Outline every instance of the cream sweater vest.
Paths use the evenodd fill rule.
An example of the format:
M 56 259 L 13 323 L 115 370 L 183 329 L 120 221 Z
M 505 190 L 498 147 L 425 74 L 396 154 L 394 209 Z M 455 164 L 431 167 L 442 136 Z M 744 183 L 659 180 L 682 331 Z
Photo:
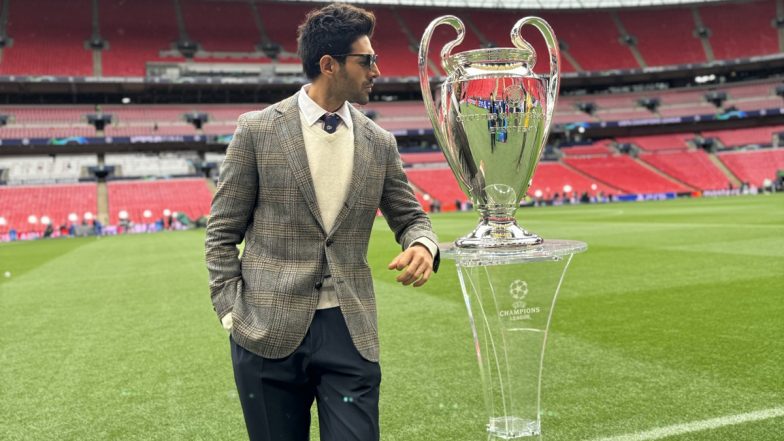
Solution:
M 340 124 L 334 134 L 330 134 L 324 131 L 320 122 L 309 126 L 300 112 L 304 144 L 320 212 L 325 229 L 329 232 L 333 227 L 336 219 L 345 202 L 349 189 L 353 171 L 354 149 L 354 134 L 344 123 Z M 319 297 L 318 310 L 339 306 L 332 278 L 326 278 L 323 283 Z

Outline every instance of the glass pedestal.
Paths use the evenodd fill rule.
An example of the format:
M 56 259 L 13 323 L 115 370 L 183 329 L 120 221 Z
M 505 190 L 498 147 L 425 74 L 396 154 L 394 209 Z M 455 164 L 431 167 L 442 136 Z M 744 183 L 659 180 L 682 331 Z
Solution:
M 541 388 L 543 356 L 549 327 L 558 292 L 573 255 L 584 251 L 588 248 L 584 242 L 564 240 L 546 240 L 540 245 L 515 248 L 461 248 L 453 245 L 442 247 L 442 257 L 455 260 L 473 335 L 488 417 L 487 430 L 489 440 L 541 440 Z

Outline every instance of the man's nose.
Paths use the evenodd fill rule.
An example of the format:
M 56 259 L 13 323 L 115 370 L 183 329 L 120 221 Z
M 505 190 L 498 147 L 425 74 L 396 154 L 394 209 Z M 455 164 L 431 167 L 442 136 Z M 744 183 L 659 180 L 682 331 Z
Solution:
M 374 63 L 371 70 L 371 76 L 374 78 L 376 78 L 380 76 L 380 69 L 378 63 Z

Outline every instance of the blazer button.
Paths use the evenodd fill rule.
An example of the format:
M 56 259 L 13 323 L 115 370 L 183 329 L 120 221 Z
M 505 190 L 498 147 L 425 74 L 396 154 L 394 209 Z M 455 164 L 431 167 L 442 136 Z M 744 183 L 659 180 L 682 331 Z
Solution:
M 332 245 L 334 241 L 332 240 L 334 239 L 330 238 L 326 240 L 326 246 L 328 247 Z
M 323 284 L 321 281 L 317 283 L 316 283 L 315 287 L 318 291 L 319 290 L 322 288 Z

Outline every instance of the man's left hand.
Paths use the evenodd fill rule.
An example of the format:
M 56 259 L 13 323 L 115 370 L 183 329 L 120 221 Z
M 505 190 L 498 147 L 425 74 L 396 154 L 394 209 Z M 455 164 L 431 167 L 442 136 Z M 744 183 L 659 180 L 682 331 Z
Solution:
M 420 244 L 414 244 L 400 254 L 388 265 L 388 269 L 402 271 L 402 273 L 395 279 L 404 285 L 409 285 L 413 283 L 414 288 L 424 285 L 430 277 L 433 271 L 433 257 L 425 246 Z

